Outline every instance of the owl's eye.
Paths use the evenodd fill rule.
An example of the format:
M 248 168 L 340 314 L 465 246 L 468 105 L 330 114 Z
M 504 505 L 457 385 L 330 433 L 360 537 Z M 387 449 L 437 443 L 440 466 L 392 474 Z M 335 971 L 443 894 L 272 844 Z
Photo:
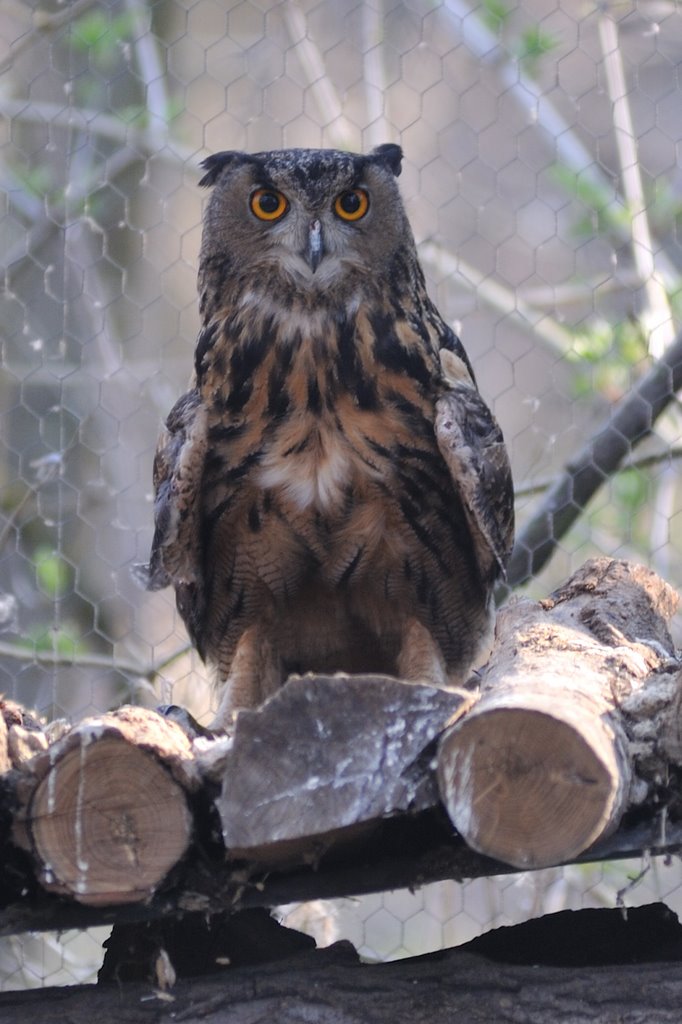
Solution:
M 250 196 L 250 206 L 251 210 L 256 217 L 262 220 L 269 221 L 274 221 L 280 219 L 286 212 L 289 205 L 285 196 L 278 191 L 265 188 L 259 188 Z
M 334 205 L 334 211 L 338 217 L 346 221 L 356 221 L 362 218 L 366 214 L 369 207 L 369 197 L 366 191 L 359 188 L 342 192 L 336 199 Z

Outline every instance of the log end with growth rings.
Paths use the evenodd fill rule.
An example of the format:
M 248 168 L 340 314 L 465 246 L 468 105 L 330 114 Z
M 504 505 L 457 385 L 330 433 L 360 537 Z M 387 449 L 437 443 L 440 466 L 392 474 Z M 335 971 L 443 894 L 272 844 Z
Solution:
M 441 795 L 454 827 L 474 850 L 521 869 L 545 867 L 575 858 L 616 826 L 627 804 L 630 774 L 625 740 L 606 716 L 597 716 L 572 708 L 568 714 L 539 706 L 538 701 L 531 699 L 526 706 L 493 707 L 472 713 L 445 733 L 440 744 L 438 774 Z
M 35 790 L 29 809 L 28 823 L 32 846 L 44 886 L 88 905 L 138 902 L 149 898 L 159 883 L 183 855 L 190 841 L 192 821 L 184 792 L 163 764 L 149 751 L 132 746 L 118 735 L 105 735 L 92 743 L 84 733 L 78 745 L 72 745 L 52 765 Z

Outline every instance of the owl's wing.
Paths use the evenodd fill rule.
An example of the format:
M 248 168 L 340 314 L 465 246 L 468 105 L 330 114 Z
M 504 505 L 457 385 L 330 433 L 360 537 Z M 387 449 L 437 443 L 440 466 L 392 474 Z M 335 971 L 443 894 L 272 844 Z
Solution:
M 153 478 L 155 496 L 154 509 L 155 530 L 149 563 L 139 574 L 149 590 L 162 589 L 172 583 L 178 585 L 197 583 L 200 564 L 200 498 L 206 448 L 206 415 L 197 390 L 191 390 L 182 396 L 172 408 L 158 442 L 154 461 Z
M 438 446 L 462 499 L 469 527 L 471 531 L 482 576 L 491 581 L 500 575 L 504 577 L 514 538 L 513 486 L 509 461 L 501 430 L 476 388 L 465 365 L 452 353 L 441 349 L 441 362 L 449 390 L 436 402 L 435 432 Z

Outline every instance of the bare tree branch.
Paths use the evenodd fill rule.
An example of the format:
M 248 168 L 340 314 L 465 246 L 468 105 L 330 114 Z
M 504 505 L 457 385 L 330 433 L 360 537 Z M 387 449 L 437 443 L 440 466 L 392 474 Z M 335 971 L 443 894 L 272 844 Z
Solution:
M 658 273 L 638 153 L 637 137 L 635 133 L 617 23 L 605 8 L 599 15 L 598 28 L 602 50 L 606 85 L 613 110 L 616 150 L 619 158 L 623 190 L 631 216 L 631 245 L 633 261 L 646 292 L 646 304 L 640 316 L 646 333 L 650 352 L 658 358 L 674 340 L 675 330 L 670 303 L 662 277 Z
M 0 75 L 13 66 L 19 55 L 31 47 L 37 40 L 45 35 L 56 32 L 65 25 L 79 17 L 97 4 L 98 0 L 74 0 L 74 2 L 64 9 L 53 14 L 40 9 L 33 13 L 33 28 L 13 45 L 7 54 L 0 62 Z
M 24 646 L 17 643 L 0 641 L 0 656 L 27 663 L 49 667 L 62 666 L 102 669 L 120 672 L 127 676 L 143 679 L 153 682 L 162 672 L 176 660 L 192 649 L 187 643 L 156 664 L 149 664 L 117 658 L 113 655 L 82 652 L 62 653 L 58 651 L 38 650 L 33 646 Z
M 550 142 L 560 165 L 564 165 L 583 180 L 589 182 L 613 195 L 610 205 L 617 210 L 623 203 L 623 198 L 614 193 L 612 181 L 603 169 L 600 162 L 584 143 L 574 125 L 564 117 L 558 105 L 553 102 L 554 92 L 547 92 L 538 81 L 503 50 L 495 33 L 487 27 L 481 14 L 486 8 L 469 0 L 444 0 L 444 10 L 450 19 L 454 30 L 470 50 L 483 65 L 494 67 L 505 92 Z M 675 282 L 679 276 L 672 260 L 659 242 L 657 254 L 658 272 L 665 282 Z M 628 232 L 623 228 L 623 241 L 629 241 Z
M 116 113 L 109 114 L 96 109 L 79 106 L 66 106 L 61 103 L 27 101 L 0 97 L 0 113 L 9 119 L 81 130 L 107 139 L 119 145 L 126 145 L 137 151 L 138 159 L 151 155 L 161 159 L 185 163 L 195 158 L 195 151 L 175 141 L 167 127 L 158 127 L 155 135 L 148 127 L 140 128 L 125 120 Z M 198 164 L 195 173 L 199 173 Z M 143 120 L 141 113 L 138 120 Z M 144 118 L 149 112 L 145 111 Z
M 520 585 L 541 571 L 552 555 L 559 542 L 582 512 L 595 493 L 615 472 L 632 449 L 650 434 L 657 419 L 682 387 L 682 331 L 662 357 L 629 394 L 616 405 L 608 422 L 567 465 L 543 499 L 539 507 L 522 529 L 517 539 L 508 569 L 507 586 L 511 588 Z
M 619 468 L 620 472 L 631 470 L 640 470 L 663 464 L 667 467 L 676 459 L 682 458 L 682 446 L 674 445 L 662 451 L 625 460 Z M 526 497 L 547 491 L 556 483 L 556 477 L 545 477 L 520 484 L 514 488 L 514 495 L 517 500 L 522 497 Z
M 308 81 L 308 86 L 318 106 L 322 116 L 327 122 L 326 127 L 334 144 L 342 148 L 349 148 L 353 137 L 352 127 L 344 113 L 343 103 L 326 70 L 324 56 L 309 34 L 305 15 L 297 3 L 290 0 L 282 6 L 282 16 L 290 39 L 292 52 L 297 55 L 304 73 Z
M 518 294 L 498 280 L 494 279 L 460 257 L 438 244 L 428 241 L 419 246 L 420 255 L 426 264 L 441 275 L 465 282 L 479 300 L 493 310 L 509 318 L 517 325 L 540 338 L 551 348 L 563 355 L 573 350 L 575 338 L 572 333 L 543 309 L 535 309 Z

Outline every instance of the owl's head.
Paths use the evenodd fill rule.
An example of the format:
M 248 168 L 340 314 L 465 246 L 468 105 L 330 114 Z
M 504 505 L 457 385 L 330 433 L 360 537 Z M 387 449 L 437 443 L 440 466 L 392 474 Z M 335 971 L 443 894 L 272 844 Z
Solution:
M 199 185 L 214 188 L 205 215 L 201 254 L 202 265 L 222 263 L 227 269 L 276 270 L 302 291 L 320 291 L 351 277 L 356 281 L 365 273 L 373 282 L 389 271 L 395 253 L 413 247 L 412 236 L 395 179 L 400 175 L 402 152 L 399 146 L 386 143 L 364 156 L 335 150 L 293 149 L 249 154 L 231 151 L 218 153 L 205 160 L 202 165 L 206 172 Z

